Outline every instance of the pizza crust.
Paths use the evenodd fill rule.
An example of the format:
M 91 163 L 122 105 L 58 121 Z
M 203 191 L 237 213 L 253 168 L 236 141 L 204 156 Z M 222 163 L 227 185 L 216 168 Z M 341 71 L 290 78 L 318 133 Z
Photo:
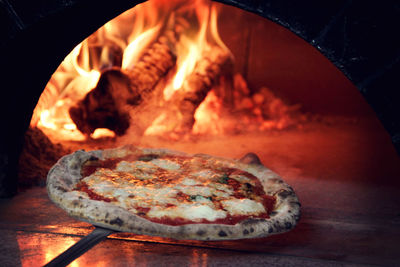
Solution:
M 300 203 L 292 188 L 287 184 L 275 173 L 260 164 L 248 164 L 240 161 L 199 154 L 195 155 L 209 159 L 214 159 L 248 172 L 257 177 L 263 186 L 266 194 L 276 196 L 276 204 L 268 219 L 250 218 L 233 225 L 219 224 L 189 224 L 173 226 L 151 222 L 109 202 L 92 200 L 79 191 L 74 191 L 75 186 L 81 179 L 81 168 L 86 161 L 95 159 L 120 158 L 130 154 L 137 153 L 141 155 L 159 154 L 182 155 L 191 156 L 185 153 L 164 149 L 142 149 L 132 146 L 106 150 L 88 151 L 80 150 L 61 158 L 50 170 L 47 179 L 47 188 L 50 199 L 71 216 L 79 220 L 85 221 L 94 225 L 124 232 L 130 232 L 138 234 L 167 237 L 177 239 L 206 240 L 229 240 L 249 238 L 259 238 L 288 231 L 295 226 L 300 217 Z

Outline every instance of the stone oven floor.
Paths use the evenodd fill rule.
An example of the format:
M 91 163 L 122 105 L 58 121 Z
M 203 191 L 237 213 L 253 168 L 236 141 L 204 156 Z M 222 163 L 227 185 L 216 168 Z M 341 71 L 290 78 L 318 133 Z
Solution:
M 112 235 L 73 262 L 70 266 L 260 266 L 335 266 L 396 265 L 400 260 L 400 161 L 385 132 L 364 125 L 351 124 L 343 126 L 327 126 L 311 129 L 286 131 L 248 138 L 233 149 L 228 145 L 232 140 L 216 140 L 190 145 L 183 142 L 171 148 L 215 154 L 215 144 L 228 148 L 217 151 L 220 156 L 240 157 L 244 151 L 257 153 L 265 165 L 280 174 L 296 191 L 302 203 L 302 218 L 295 229 L 287 233 L 266 238 L 237 241 L 209 242 L 183 241 L 121 233 Z M 49 201 L 45 188 L 35 187 L 20 193 L 15 198 L 0 200 L 0 266 L 39 266 L 45 264 L 91 231 L 93 227 L 89 224 L 72 219 Z M 231 137 L 237 141 L 243 137 Z

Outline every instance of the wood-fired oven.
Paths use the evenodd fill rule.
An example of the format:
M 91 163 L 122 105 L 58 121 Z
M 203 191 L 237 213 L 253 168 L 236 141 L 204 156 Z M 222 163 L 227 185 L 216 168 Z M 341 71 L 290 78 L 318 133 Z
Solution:
M 59 157 L 73 150 L 115 147 L 130 143 L 138 146 L 165 147 L 192 153 L 205 153 L 238 159 L 248 152 L 255 152 L 265 165 L 281 175 L 296 191 L 302 203 L 302 219 L 292 232 L 261 239 L 215 242 L 183 241 L 121 233 L 114 234 L 72 264 L 82 265 L 179 265 L 310 265 L 371 264 L 394 265 L 399 261 L 400 183 L 399 99 L 397 95 L 400 46 L 396 33 L 399 22 L 400 5 L 396 2 L 373 3 L 360 1 L 308 2 L 284 1 L 175 1 L 176 5 L 160 0 L 147 2 L 118 0 L 108 3 L 80 0 L 31 2 L 3 0 L 0 5 L 2 42 L 0 120 L 3 126 L 0 137 L 0 196 L 5 197 L 0 203 L 0 231 L 6 240 L 0 247 L 10 252 L 0 256 L 0 262 L 10 265 L 34 265 L 47 263 L 93 229 L 91 225 L 71 219 L 49 201 L 44 188 L 46 172 Z M 180 67 L 190 65 L 181 54 L 191 54 L 191 48 L 204 51 L 192 65 L 199 75 L 182 74 Z M 177 93 L 186 79 L 199 88 L 190 97 Z M 111 38 L 109 30 L 127 19 L 135 21 L 112 32 Z M 178 13 L 192 14 L 196 19 L 180 19 Z M 132 83 L 143 79 L 147 81 L 133 86 L 139 93 L 131 94 Z M 145 66 L 150 61 L 153 68 L 133 69 L 140 63 Z M 195 6 L 201 4 L 208 8 L 203 15 Z M 111 103 L 107 97 L 120 100 L 122 104 Z M 130 8 L 122 17 L 109 21 Z M 111 90 L 125 97 L 113 97 Z M 207 27 L 199 22 L 202 15 Z M 144 61 L 140 53 L 148 53 Z M 202 41 L 212 39 L 205 46 Z

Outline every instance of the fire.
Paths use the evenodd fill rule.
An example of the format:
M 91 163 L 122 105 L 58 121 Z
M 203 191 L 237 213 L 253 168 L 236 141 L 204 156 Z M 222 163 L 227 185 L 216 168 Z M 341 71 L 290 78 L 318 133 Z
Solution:
M 177 47 L 177 53 L 179 56 L 177 62 L 177 71 L 173 81 L 173 87 L 176 91 L 182 87 L 184 81 L 189 74 L 192 73 L 194 68 L 196 64 L 202 56 L 204 52 L 205 48 L 207 44 L 205 37 L 207 27 L 208 23 L 208 5 L 204 6 L 201 1 L 196 1 L 200 4 L 198 9 L 196 9 L 199 16 L 199 21 L 201 25 L 197 35 L 195 38 L 189 38 L 185 36 L 185 35 L 181 37 L 180 41 Z
M 32 116 L 31 127 L 40 127 L 48 136 L 58 140 L 85 140 L 89 138 L 115 137 L 123 134 L 133 128 L 135 133 L 141 135 L 162 135 L 166 133 L 219 134 L 227 132 L 226 128 L 247 128 L 244 123 L 257 123 L 257 130 L 276 128 L 284 128 L 291 123 L 291 108 L 278 101 L 273 101 L 261 91 L 250 92 L 247 87 L 246 82 L 233 75 L 230 67 L 233 57 L 218 33 L 218 9 L 216 4 L 206 0 L 182 1 L 150 0 L 129 10 L 107 23 L 73 49 L 52 76 L 40 98 Z M 271 118 L 262 110 L 269 109 L 275 117 Z M 102 93 L 105 100 L 98 100 Z M 82 104 L 91 105 L 87 110 Z M 228 95 L 232 95 L 231 100 L 227 100 Z M 227 82 L 233 78 L 234 83 Z M 94 114 L 100 118 L 93 119 Z M 165 54 L 171 57 L 166 59 Z
M 178 57 L 177 58 L 177 68 L 176 73 L 171 84 L 167 85 L 164 91 L 164 96 L 166 100 L 169 100 L 176 91 L 182 88 L 184 82 L 193 71 L 200 59 L 203 58 L 205 53 L 209 52 L 210 48 L 210 40 L 207 40 L 207 34 L 211 34 L 211 41 L 223 44 L 219 37 L 218 32 L 211 28 L 210 25 L 216 25 L 217 17 L 217 12 L 216 8 L 211 8 L 211 4 L 207 1 L 197 0 L 195 7 L 198 25 L 194 35 L 189 32 L 193 31 L 193 27 L 186 29 L 187 33 L 186 34 L 182 34 L 176 48 Z
M 146 31 L 141 34 L 130 43 L 126 48 L 123 55 L 122 66 L 123 69 L 127 69 L 134 65 L 135 63 L 138 59 L 143 49 L 148 46 L 150 42 L 153 38 L 150 38 L 153 36 L 159 31 L 160 27 L 160 25 Z
M 122 14 L 117 18 L 107 23 L 94 34 L 76 46 L 60 65 L 50 80 L 40 98 L 32 116 L 31 125 L 33 127 L 37 126 L 46 132 L 50 131 L 57 132 L 57 137 L 66 140 L 85 140 L 86 138 L 77 128 L 75 124 L 69 116 L 68 111 L 77 101 L 83 98 L 91 90 L 95 87 L 99 80 L 101 71 L 116 64 L 118 53 L 123 53 L 123 58 L 121 63 L 124 68 L 130 68 L 135 62 L 135 60 L 143 47 L 153 40 L 155 35 L 162 25 L 161 21 L 162 17 L 157 20 L 157 14 L 154 1 L 150 1 L 147 5 L 138 5 L 136 8 Z M 121 32 L 126 34 L 121 36 Z
M 91 134 L 91 138 L 95 139 L 106 138 L 106 137 L 113 138 L 115 137 L 115 133 L 112 131 L 106 128 L 98 128 Z M 74 124 L 75 128 L 77 127 Z
M 216 95 L 214 91 L 211 91 L 204 100 L 196 111 L 195 115 L 196 122 L 193 127 L 193 133 L 196 134 L 206 134 L 206 133 L 215 135 L 223 132 L 224 130 L 222 126 L 223 125 L 221 115 L 222 104 L 220 99 Z

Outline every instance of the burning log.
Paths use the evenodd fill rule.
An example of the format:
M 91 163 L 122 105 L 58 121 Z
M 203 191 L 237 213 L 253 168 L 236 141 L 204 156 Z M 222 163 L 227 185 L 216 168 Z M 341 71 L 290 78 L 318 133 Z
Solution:
M 178 106 L 182 117 L 178 131 L 191 130 L 195 122 L 194 115 L 197 108 L 203 101 L 211 89 L 219 83 L 219 78 L 225 75 L 231 76 L 232 62 L 231 54 L 219 47 L 213 47 L 209 54 L 208 54 L 196 64 L 195 68 L 192 74 L 189 75 L 187 79 L 183 84 L 182 88 L 177 91 L 173 98 L 173 102 Z
M 98 128 L 107 128 L 113 130 L 118 135 L 122 135 L 129 126 L 129 115 L 122 110 L 119 102 L 126 101 L 137 101 L 135 100 L 130 100 L 131 93 L 130 80 L 127 75 L 122 72 L 118 69 L 111 69 L 104 72 L 101 76 L 96 87 L 86 95 L 84 99 L 78 102 L 75 106 L 70 108 L 69 113 L 71 118 L 81 132 L 88 135 L 94 132 Z M 133 98 L 138 97 L 135 93 Z M 120 98 L 116 97 L 118 93 Z
M 122 70 L 114 68 L 103 72 L 96 87 L 87 94 L 84 99 L 78 102 L 75 106 L 70 108 L 69 112 L 72 119 L 82 133 L 87 134 L 92 134 L 96 128 L 107 128 L 114 131 L 119 136 L 124 134 L 130 125 L 129 107 L 133 107 L 138 106 L 147 95 L 152 92 L 157 83 L 162 79 L 175 64 L 175 56 L 170 47 L 171 43 L 175 42 L 174 36 L 174 32 L 167 32 L 145 50 L 142 56 L 132 69 L 126 70 Z

